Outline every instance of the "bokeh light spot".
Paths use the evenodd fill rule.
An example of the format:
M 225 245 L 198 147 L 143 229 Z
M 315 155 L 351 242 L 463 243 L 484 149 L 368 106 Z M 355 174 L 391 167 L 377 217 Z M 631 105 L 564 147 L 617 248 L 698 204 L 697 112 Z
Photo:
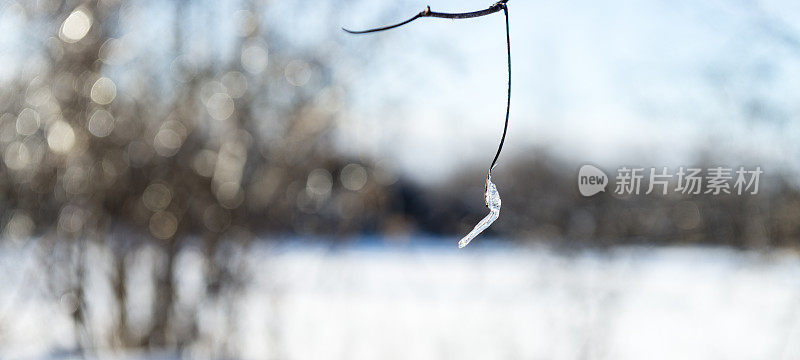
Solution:
M 225 86 L 229 95 L 233 98 L 238 98 L 242 97 L 245 93 L 247 89 L 247 80 L 245 76 L 240 72 L 236 71 L 231 71 L 223 75 L 221 79 L 221 83 Z
M 62 120 L 58 120 L 49 127 L 47 137 L 47 141 L 50 148 L 57 153 L 66 153 L 72 148 L 75 142 L 75 135 L 74 131 L 70 125 Z
M 147 208 L 152 211 L 157 211 L 165 209 L 170 203 L 172 199 L 172 193 L 168 187 L 159 183 L 153 183 L 146 188 L 142 196 L 142 201 Z
M 30 160 L 30 153 L 27 148 L 23 143 L 19 142 L 13 142 L 6 147 L 3 156 L 4 161 L 6 165 L 9 169 L 16 170 L 20 170 L 25 168 L 28 164 Z
M 20 210 L 15 210 L 12 215 L 10 220 L 7 223 L 4 230 L 4 236 L 8 239 L 21 242 L 27 241 L 34 229 L 34 222 L 27 212 Z
M 206 105 L 209 113 L 214 119 L 219 120 L 224 120 L 228 118 L 233 114 L 234 108 L 234 104 L 232 98 L 228 94 L 222 93 L 214 93 L 208 100 Z
M 87 128 L 91 134 L 97 137 L 101 138 L 110 135 L 114 128 L 115 122 L 113 115 L 107 111 L 102 109 L 100 109 L 93 112 L 87 124 Z
M 154 141 L 154 147 L 156 152 L 160 155 L 166 157 L 170 157 L 176 154 L 180 149 L 187 134 L 187 130 L 183 124 L 175 120 L 171 120 L 164 123 L 156 135 Z
M 341 177 L 340 179 L 344 187 L 349 190 L 356 191 L 361 190 L 366 184 L 368 179 L 366 170 L 363 166 L 356 164 L 349 164 L 343 168 L 341 172 Z
M 62 40 L 68 43 L 74 43 L 84 38 L 92 26 L 92 17 L 90 12 L 82 7 L 79 7 L 72 12 L 63 22 L 60 29 L 59 36 Z
M 244 199 L 243 194 L 241 187 L 238 182 L 228 181 L 229 182 L 224 182 L 219 185 L 216 190 L 216 195 L 218 200 L 223 207 L 230 209 L 236 208 L 241 204 Z
M 113 81 L 106 77 L 101 77 L 94 83 L 91 89 L 90 96 L 92 100 L 96 103 L 101 105 L 105 105 L 111 103 L 115 99 L 116 95 L 116 87 Z
M 174 235 L 177 230 L 178 224 L 178 220 L 172 213 L 164 211 L 158 211 L 151 216 L 149 223 L 149 230 L 154 237 L 164 240 L 168 239 Z
M 259 74 L 265 70 L 268 64 L 268 52 L 265 45 L 257 42 L 252 42 L 243 47 L 241 58 L 242 67 L 248 72 L 252 74 Z
M 16 127 L 17 133 L 23 136 L 28 136 L 33 134 L 39 129 L 40 125 L 40 117 L 38 113 L 34 110 L 29 108 L 24 108 L 20 113 L 18 117 L 17 116 Z
M 332 179 L 331 175 L 327 170 L 323 169 L 314 169 L 309 175 L 307 180 L 306 189 L 309 194 L 320 196 L 326 196 L 330 194 L 332 187 Z
M 86 212 L 82 209 L 76 206 L 70 205 L 66 205 L 60 210 L 58 225 L 59 223 L 59 229 L 67 233 L 72 234 L 76 233 L 82 229 L 86 220 Z

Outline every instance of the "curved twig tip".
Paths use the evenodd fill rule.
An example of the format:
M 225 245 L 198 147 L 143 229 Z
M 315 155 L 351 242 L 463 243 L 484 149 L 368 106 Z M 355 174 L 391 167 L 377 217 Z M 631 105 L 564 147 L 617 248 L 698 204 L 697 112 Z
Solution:
M 430 6 L 426 6 L 426 9 L 407 20 L 397 24 L 361 31 L 354 31 L 342 28 L 347 32 L 351 34 L 363 34 L 387 30 L 402 26 L 422 17 L 430 17 L 450 19 L 466 19 L 484 16 L 506 9 L 505 3 L 509 0 L 501 0 L 486 9 L 463 13 L 447 13 L 435 12 L 430 9 Z

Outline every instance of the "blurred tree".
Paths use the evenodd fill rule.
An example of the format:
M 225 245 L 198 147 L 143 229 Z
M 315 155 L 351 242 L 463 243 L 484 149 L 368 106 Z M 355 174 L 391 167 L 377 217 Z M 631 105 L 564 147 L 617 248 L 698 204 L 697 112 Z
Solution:
M 337 156 L 330 137 L 344 98 L 343 83 L 335 83 L 330 64 L 334 59 L 323 47 L 311 52 L 286 46 L 291 42 L 264 19 L 268 4 L 258 1 L 244 1 L 233 15 L 236 35 L 232 53 L 199 60 L 187 44 L 217 51 L 210 42 L 191 33 L 199 20 L 189 14 L 206 5 L 180 0 L 169 3 L 55 0 L 18 4 L 25 14 L 27 36 L 41 47 L 30 56 L 44 60 L 27 64 L 27 70 L 8 84 L 0 107 L 3 154 L 1 179 L 5 233 L 16 238 L 41 237 L 48 261 L 53 263 L 52 293 L 70 302 L 81 348 L 91 348 L 99 342 L 121 347 L 183 348 L 198 337 L 195 311 L 202 301 L 233 303 L 232 298 L 245 275 L 237 258 L 254 234 L 269 232 L 348 232 L 369 227 L 378 217 L 377 211 L 387 203 L 387 189 L 373 179 L 371 165 Z M 89 325 L 87 310 L 86 254 L 93 247 L 113 256 L 112 272 L 107 275 L 115 298 L 115 327 L 109 339 Z M 158 59 L 159 54 L 132 54 L 131 20 L 141 11 L 162 12 L 172 8 L 172 36 L 160 38 L 173 46 L 167 60 Z M 131 316 L 130 262 L 145 247 L 158 250 L 153 264 L 154 294 L 145 331 Z M 176 294 L 176 261 L 182 247 L 199 245 L 204 249 L 206 298 L 178 304 Z M 147 20 L 134 26 L 148 27 Z

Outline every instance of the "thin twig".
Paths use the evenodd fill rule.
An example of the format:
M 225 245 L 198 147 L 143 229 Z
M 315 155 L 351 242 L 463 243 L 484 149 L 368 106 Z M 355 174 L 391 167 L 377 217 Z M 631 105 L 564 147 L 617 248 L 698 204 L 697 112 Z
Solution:
M 426 17 L 431 17 L 453 19 L 464 19 L 484 16 L 495 13 L 506 8 L 506 2 L 509 0 L 501 0 L 486 9 L 472 12 L 462 13 L 444 13 L 431 11 L 430 6 L 411 18 L 400 23 L 383 27 L 360 31 L 354 31 L 342 28 L 345 31 L 352 34 L 362 34 L 387 30 L 405 25 L 419 18 Z
M 506 29 L 507 51 L 508 86 L 507 105 L 507 109 L 505 118 L 505 122 L 503 132 L 499 146 L 496 154 L 489 169 L 490 173 L 495 166 L 503 146 L 507 131 L 509 119 L 510 111 L 511 89 L 511 60 L 510 37 L 509 21 L 508 10 L 507 5 L 503 4 L 503 8 L 505 17 Z

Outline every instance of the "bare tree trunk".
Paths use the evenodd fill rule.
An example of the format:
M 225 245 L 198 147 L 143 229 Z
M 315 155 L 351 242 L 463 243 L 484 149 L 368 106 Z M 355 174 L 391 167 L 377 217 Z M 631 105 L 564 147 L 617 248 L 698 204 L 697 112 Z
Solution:
M 177 242 L 176 237 L 166 241 L 163 250 L 167 257 L 164 268 L 156 274 L 156 286 L 152 312 L 153 320 L 148 343 L 150 347 L 157 348 L 164 348 L 170 343 L 168 338 L 171 313 L 173 306 L 175 296 L 174 291 L 174 274 L 175 258 L 177 254 Z

